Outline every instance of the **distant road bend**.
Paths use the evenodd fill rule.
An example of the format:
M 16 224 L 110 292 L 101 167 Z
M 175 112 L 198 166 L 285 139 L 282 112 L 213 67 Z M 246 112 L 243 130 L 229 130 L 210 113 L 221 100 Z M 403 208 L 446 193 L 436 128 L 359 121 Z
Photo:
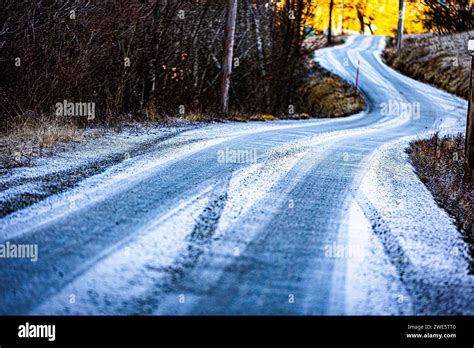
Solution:
M 474 314 L 473 276 L 468 275 L 465 245 L 448 215 L 437 206 L 431 195 L 416 177 L 403 150 L 408 140 L 430 132 L 460 130 L 464 128 L 467 102 L 404 76 L 385 66 L 380 57 L 385 38 L 373 36 L 352 36 L 344 45 L 319 51 L 315 58 L 325 67 L 351 81 L 355 81 L 356 67 L 360 64 L 360 88 L 368 99 L 368 109 L 363 113 L 345 118 L 251 124 L 212 125 L 178 134 L 189 144 L 155 153 L 155 160 L 144 163 L 137 158 L 101 174 L 101 186 L 90 182 L 44 202 L 9 215 L 0 220 L 0 243 L 38 244 L 38 260 L 0 259 L 0 314 L 116 314 L 120 315 L 205 314 L 243 315 L 408 314 Z M 394 106 L 411 108 L 412 112 L 395 112 Z M 232 133 L 219 133 L 225 127 L 233 129 Z

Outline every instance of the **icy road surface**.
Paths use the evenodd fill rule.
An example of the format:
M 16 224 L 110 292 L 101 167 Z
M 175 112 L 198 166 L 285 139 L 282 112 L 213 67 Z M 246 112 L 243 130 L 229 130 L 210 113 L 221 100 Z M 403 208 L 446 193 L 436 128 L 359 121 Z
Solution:
M 0 257 L 0 314 L 153 314 L 257 314 L 292 315 L 311 314 L 426 314 L 431 315 L 474 314 L 474 279 L 468 274 L 469 258 L 466 246 L 451 219 L 435 202 L 432 196 L 418 179 L 404 152 L 407 142 L 435 131 L 450 132 L 463 131 L 467 105 L 463 100 L 403 76 L 384 65 L 380 57 L 385 38 L 353 36 L 342 46 L 319 51 L 315 57 L 322 65 L 351 81 L 355 81 L 356 67 L 360 66 L 360 87 L 368 98 L 368 111 L 348 118 L 263 123 L 214 125 L 182 131 L 165 140 L 155 149 L 114 164 L 104 171 L 84 179 L 73 188 L 3 217 L 0 221 L 0 243 L 38 245 L 38 260 Z M 395 105 L 411 107 L 412 112 L 396 112 Z M 1 192 L 2 201 L 13 193 L 11 189 Z

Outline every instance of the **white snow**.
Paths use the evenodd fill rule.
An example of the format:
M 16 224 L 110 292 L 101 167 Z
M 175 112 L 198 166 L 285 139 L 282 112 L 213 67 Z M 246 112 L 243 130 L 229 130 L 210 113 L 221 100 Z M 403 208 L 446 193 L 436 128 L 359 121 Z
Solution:
M 365 259 L 360 263 L 351 259 L 347 263 L 346 305 L 345 314 L 413 314 L 412 301 L 409 294 L 404 290 L 405 286 L 393 266 L 384 248 L 390 248 L 397 244 L 402 248 L 405 261 L 411 263 L 409 268 L 413 278 L 402 280 L 406 282 L 424 281 L 437 286 L 442 286 L 446 295 L 450 294 L 454 313 L 474 313 L 474 308 L 459 308 L 458 303 L 471 303 L 474 298 L 474 278 L 468 274 L 468 248 L 452 219 L 444 210 L 437 205 L 431 194 L 418 178 L 408 160 L 404 150 L 415 137 L 408 137 L 383 145 L 370 159 L 358 193 L 351 204 L 351 210 L 344 228 L 340 233 L 347 234 L 348 243 L 358 243 L 365 246 Z M 383 231 L 384 237 L 376 236 L 366 217 L 382 218 L 382 225 L 374 227 L 389 230 Z M 368 205 L 377 211 L 378 217 L 373 216 Z
M 150 290 L 166 273 L 166 268 L 172 265 L 178 255 L 183 252 L 187 245 L 186 238 L 191 232 L 197 218 L 208 202 L 209 187 L 196 196 L 172 209 L 132 235 L 109 249 L 104 251 L 90 262 L 81 266 L 84 273 L 71 282 L 58 293 L 43 303 L 30 314 L 37 315 L 64 315 L 79 314 L 83 315 L 112 314 L 133 314 L 133 310 L 126 305 L 139 298 L 142 294 Z M 71 296 L 75 298 L 71 303 Z M 100 309 L 107 311 L 101 313 Z

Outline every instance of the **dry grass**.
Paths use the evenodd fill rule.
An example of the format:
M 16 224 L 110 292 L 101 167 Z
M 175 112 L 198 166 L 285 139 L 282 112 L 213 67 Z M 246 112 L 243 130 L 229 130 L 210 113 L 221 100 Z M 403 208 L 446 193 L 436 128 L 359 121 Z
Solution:
M 441 36 L 433 34 L 410 35 L 405 38 L 401 51 L 397 52 L 396 48 L 391 44 L 387 45 L 384 55 L 385 61 L 394 68 L 405 74 L 417 79 L 431 84 L 457 95 L 467 99 L 468 95 L 470 64 L 470 57 L 467 52 L 467 40 L 474 32 L 470 33 L 461 33 Z
M 77 142 L 81 140 L 81 132 L 75 122 L 61 117 L 57 117 L 42 115 L 22 115 L 9 122 L 4 134 L 0 134 L 0 167 L 9 168 L 28 164 L 34 156 L 42 155 L 46 149 L 53 148 L 57 143 Z
M 412 162 L 420 178 L 432 192 L 439 203 L 443 207 L 456 219 L 457 224 L 465 233 L 466 240 L 470 243 L 471 251 L 474 251 L 474 187 L 470 185 L 464 174 L 464 149 L 465 139 L 462 135 L 441 137 L 436 134 L 428 139 L 415 141 L 411 143 L 408 151 Z
M 365 107 L 365 101 L 360 92 L 354 97 L 355 91 L 354 86 L 350 85 L 348 82 L 324 69 L 309 56 L 308 56 L 305 62 L 305 68 L 308 73 L 308 77 L 300 84 L 296 94 L 298 98 L 295 102 L 297 113 L 286 117 L 294 119 L 333 117 L 338 117 L 347 116 L 362 111 Z M 310 52 L 328 46 L 326 36 L 317 36 L 315 37 L 306 39 L 304 47 Z M 345 40 L 345 36 L 334 36 L 332 46 L 342 44 Z
M 261 114 L 257 114 L 252 117 L 251 116 L 251 120 L 268 121 L 278 120 L 277 119 L 274 115 L 259 113 Z
M 309 115 L 316 118 L 325 117 L 338 117 L 350 115 L 362 111 L 365 106 L 365 100 L 359 92 L 354 99 L 354 87 L 341 78 L 331 74 L 315 64 L 312 69 L 312 74 L 305 84 L 301 86 L 298 92 L 302 99 L 302 104 Z
M 327 36 L 323 35 L 314 35 L 316 36 L 306 38 L 303 45 L 303 48 L 310 51 L 315 51 L 313 50 L 318 49 L 330 46 L 334 46 L 342 44 L 345 42 L 345 36 L 333 36 L 333 39 L 331 45 L 328 45 L 328 43 Z
M 274 121 L 280 119 L 282 119 L 273 115 L 264 113 L 260 113 L 256 114 L 247 115 L 241 114 L 234 114 L 229 116 L 229 120 L 231 121 L 238 122 L 259 121 Z
M 352 87 L 348 86 L 345 82 L 338 78 L 333 76 L 325 76 L 323 77 L 315 77 L 307 85 L 303 87 L 303 92 L 307 97 L 311 112 L 319 117 L 337 117 L 344 116 L 356 113 L 362 110 L 365 104 L 363 98 L 358 94 L 357 98 L 354 98 L 354 91 Z

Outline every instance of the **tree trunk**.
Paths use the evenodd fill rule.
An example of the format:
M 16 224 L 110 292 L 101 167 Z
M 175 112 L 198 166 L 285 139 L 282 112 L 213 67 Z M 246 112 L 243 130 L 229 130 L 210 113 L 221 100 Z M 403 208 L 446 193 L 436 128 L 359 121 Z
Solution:
M 365 21 L 364 16 L 361 10 L 358 7 L 357 12 L 357 16 L 359 21 L 360 27 L 360 33 L 363 34 L 364 34 L 365 30 Z
M 236 21 L 237 13 L 237 5 L 238 0 L 229 0 L 228 8 L 227 21 L 225 35 L 225 45 L 222 82 L 221 89 L 221 93 L 220 112 L 228 115 L 229 107 L 229 94 L 231 79 L 233 59 L 234 40 L 235 34 Z
M 328 44 L 331 44 L 332 42 L 332 18 L 333 10 L 334 0 L 330 0 L 329 11 L 329 19 L 328 36 Z
M 404 26 L 404 19 L 405 5 L 404 0 L 399 0 L 399 11 L 398 15 L 399 17 L 397 35 L 397 49 L 400 50 L 402 45 Z
M 261 73 L 262 78 L 264 81 L 264 98 L 266 103 L 265 108 L 267 110 L 270 104 L 269 95 L 269 87 L 266 81 L 267 74 L 265 66 L 266 59 L 266 55 L 264 51 L 264 47 L 259 16 L 258 7 L 255 9 L 250 1 L 250 7 L 252 11 L 255 29 L 256 38 L 257 44 L 257 48 L 259 64 L 259 68 Z
M 341 0 L 341 4 L 340 23 L 340 35 L 344 35 L 344 0 Z

